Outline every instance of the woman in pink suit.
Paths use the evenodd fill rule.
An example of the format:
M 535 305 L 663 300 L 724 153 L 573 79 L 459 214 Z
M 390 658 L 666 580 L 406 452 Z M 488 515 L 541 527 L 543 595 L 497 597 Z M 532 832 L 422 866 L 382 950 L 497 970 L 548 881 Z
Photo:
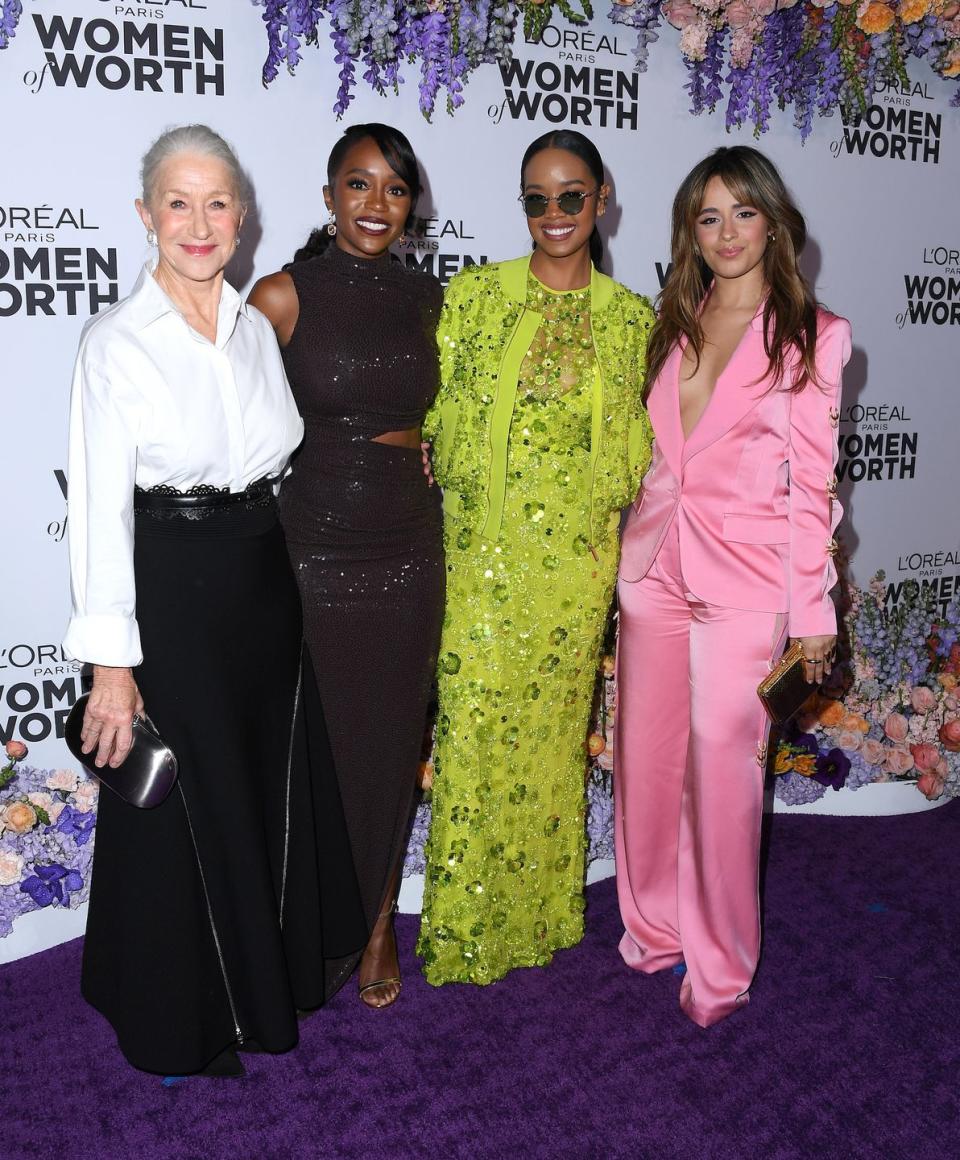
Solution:
M 808 682 L 817 683 L 829 673 L 835 644 L 833 532 L 842 513 L 834 491 L 841 373 L 850 353 L 850 324 L 818 307 L 796 261 L 806 240 L 805 223 L 775 167 L 754 148 L 720 148 L 692 169 L 676 194 L 672 222 L 672 265 L 648 348 L 647 404 L 655 438 L 652 462 L 625 526 L 618 584 L 620 619 L 615 787 L 618 894 L 625 931 L 619 950 L 628 965 L 647 974 L 685 962 L 680 1007 L 698 1025 L 708 1027 L 746 1003 L 759 954 L 758 862 L 767 726 L 755 688 L 776 662 L 788 636 L 802 640 Z

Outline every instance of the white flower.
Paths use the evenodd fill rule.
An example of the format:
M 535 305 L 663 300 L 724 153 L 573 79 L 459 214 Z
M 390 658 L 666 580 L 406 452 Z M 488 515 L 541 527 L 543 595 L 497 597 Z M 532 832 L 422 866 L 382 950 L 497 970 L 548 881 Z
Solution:
M 11 850 L 0 849 L 0 886 L 12 885 L 20 881 L 24 863 L 20 855 Z

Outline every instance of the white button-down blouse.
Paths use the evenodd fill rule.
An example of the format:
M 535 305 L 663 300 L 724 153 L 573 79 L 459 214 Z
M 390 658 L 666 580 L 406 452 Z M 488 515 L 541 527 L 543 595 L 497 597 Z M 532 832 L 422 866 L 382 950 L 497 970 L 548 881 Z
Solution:
M 134 529 L 133 488 L 169 485 L 181 490 L 204 483 L 238 492 L 257 479 L 283 472 L 304 431 L 286 379 L 275 335 L 268 321 L 224 281 L 214 343 L 192 330 L 152 275 L 152 263 L 146 264 L 130 296 L 89 321 L 82 335 L 72 384 L 68 470 L 68 531 L 73 612 L 64 641 L 65 652 L 78 661 L 114 666 L 134 666 L 142 661 L 133 566 Z

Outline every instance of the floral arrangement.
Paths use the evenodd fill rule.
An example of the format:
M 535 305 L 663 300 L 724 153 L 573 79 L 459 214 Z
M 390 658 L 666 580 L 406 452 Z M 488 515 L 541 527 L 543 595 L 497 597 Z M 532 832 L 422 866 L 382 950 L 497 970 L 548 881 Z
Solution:
M 50 907 L 77 908 L 88 899 L 98 782 L 68 769 L 44 770 L 21 765 L 28 751 L 21 741 L 9 740 L 5 747 L 7 763 L 0 772 L 0 938 L 11 934 L 15 918 L 34 910 Z
M 944 78 L 960 78 L 960 2 L 953 0 L 614 0 L 611 20 L 637 30 L 636 69 L 644 71 L 662 19 L 680 31 L 680 50 L 688 69 L 692 113 L 713 112 L 727 90 L 726 123 L 728 127 L 752 123 L 757 135 L 767 130 L 772 109 L 791 106 L 802 139 L 810 133 L 814 114 L 829 115 L 839 106 L 852 113 L 868 106 L 878 81 L 908 85 L 907 58 L 924 58 Z M 292 74 L 300 60 L 302 44 L 318 44 L 320 22 L 327 19 L 341 78 L 334 110 L 341 117 L 352 99 L 358 65 L 363 67 L 363 80 L 381 95 L 404 82 L 399 69 L 404 61 L 420 63 L 420 108 L 428 118 L 433 112 L 442 89 L 450 113 L 463 103 L 463 85 L 479 64 L 509 62 L 518 23 L 527 41 L 536 41 L 556 13 L 577 24 L 593 16 L 589 0 L 579 0 L 580 11 L 567 0 L 279 0 L 251 0 L 263 9 L 269 46 L 262 79 L 269 85 L 283 64 Z M 960 87 L 952 102 L 960 104 Z
M 933 601 L 914 580 L 904 583 L 899 605 L 889 610 L 884 573 L 879 572 L 864 591 L 852 585 L 845 623 L 849 636 L 850 658 L 836 668 L 828 689 L 810 699 L 775 755 L 776 797 L 790 805 L 818 800 L 829 787 L 855 789 L 876 782 L 911 781 L 929 800 L 960 795 L 960 604 L 956 599 L 941 617 Z
M 907 58 L 924 58 L 944 79 L 960 78 L 960 0 L 615 0 L 610 19 L 637 31 L 635 68 L 645 72 L 650 44 L 657 42 L 662 19 L 680 32 L 680 50 L 688 71 L 692 113 L 713 112 L 726 93 L 726 127 L 752 123 L 757 136 L 768 129 L 772 109 L 792 107 L 802 139 L 810 133 L 814 114 L 829 116 L 839 106 L 852 115 L 868 106 L 878 82 L 908 85 Z M 538 0 L 250 0 L 263 9 L 268 51 L 262 72 L 264 85 L 272 83 L 283 65 L 292 75 L 301 59 L 303 45 L 319 45 L 321 23 L 326 22 L 340 79 L 333 112 L 342 117 L 353 97 L 359 67 L 363 81 L 382 96 L 405 82 L 400 70 L 405 62 L 419 65 L 419 105 L 429 119 L 443 91 L 448 113 L 464 104 L 464 84 L 478 65 L 509 62 L 518 24 L 527 40 L 534 43 L 555 15 L 582 24 L 594 14 L 589 0 Z M 22 0 L 0 0 L 0 50 L 10 44 L 22 12 Z M 960 106 L 960 86 L 950 102 Z
M 878 82 L 908 86 L 906 62 L 909 57 L 924 58 L 943 78 L 960 78 L 960 2 L 951 0 L 616 0 L 612 21 L 637 28 L 637 69 L 645 71 L 649 44 L 656 40 L 661 17 L 681 32 L 680 49 L 689 73 L 687 88 L 692 100 L 691 113 L 713 112 L 727 88 L 726 127 L 752 122 L 757 136 L 768 129 L 772 107 L 793 107 L 795 123 L 803 139 L 810 133 L 814 114 L 829 115 L 840 105 L 849 116 L 868 107 Z M 950 102 L 960 106 L 960 86 Z

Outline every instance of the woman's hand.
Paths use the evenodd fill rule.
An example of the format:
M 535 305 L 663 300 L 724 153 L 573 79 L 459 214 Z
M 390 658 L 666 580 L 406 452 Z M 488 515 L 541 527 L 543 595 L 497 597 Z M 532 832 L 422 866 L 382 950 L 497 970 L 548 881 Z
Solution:
M 432 472 L 432 463 L 430 455 L 431 446 L 430 442 L 423 441 L 420 445 L 422 455 L 423 471 L 428 479 L 429 486 L 433 486 L 435 481 Z
M 112 768 L 118 768 L 128 755 L 132 742 L 132 722 L 134 715 L 144 713 L 144 704 L 130 668 L 118 668 L 95 665 L 93 669 L 93 685 L 87 705 L 81 732 L 82 752 L 89 753 L 96 751 L 94 764 L 101 768 L 107 764 Z
M 821 684 L 829 675 L 832 670 L 832 665 L 835 655 L 836 635 L 828 636 L 810 636 L 798 638 L 801 645 L 805 663 L 805 678 L 808 683 L 814 685 Z

